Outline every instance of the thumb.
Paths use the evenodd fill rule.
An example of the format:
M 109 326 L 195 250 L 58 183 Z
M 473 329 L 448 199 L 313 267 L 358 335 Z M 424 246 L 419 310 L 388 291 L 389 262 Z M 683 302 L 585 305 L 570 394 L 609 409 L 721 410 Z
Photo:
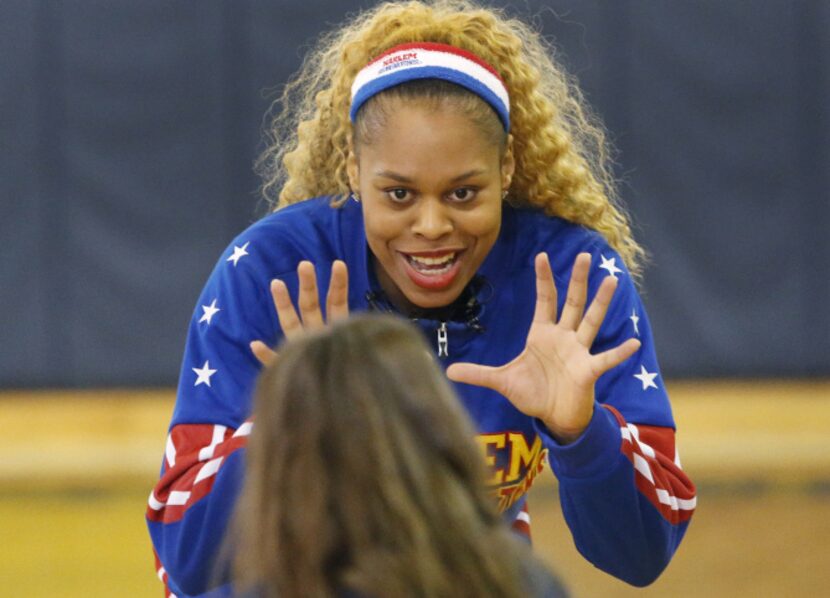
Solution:
M 255 340 L 250 343 L 249 346 L 252 352 L 259 362 L 264 366 L 268 366 L 275 361 L 277 357 L 277 353 L 268 347 L 266 344 L 259 340 Z
M 500 368 L 486 366 L 470 363 L 456 363 L 450 365 L 446 371 L 447 377 L 451 380 L 456 382 L 489 388 L 503 394 L 503 377 L 500 372 Z

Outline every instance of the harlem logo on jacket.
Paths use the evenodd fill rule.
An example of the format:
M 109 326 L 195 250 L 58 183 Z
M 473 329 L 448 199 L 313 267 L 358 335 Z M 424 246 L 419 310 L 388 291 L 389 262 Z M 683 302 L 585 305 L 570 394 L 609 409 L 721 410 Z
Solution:
M 507 510 L 529 490 L 536 476 L 543 470 L 547 452 L 542 446 L 542 441 L 538 435 L 534 435 L 532 444 L 528 443 L 526 436 L 521 432 L 506 431 L 496 433 L 478 434 L 476 440 L 484 454 L 485 462 L 492 473 L 487 482 L 499 500 L 498 506 L 501 511 Z

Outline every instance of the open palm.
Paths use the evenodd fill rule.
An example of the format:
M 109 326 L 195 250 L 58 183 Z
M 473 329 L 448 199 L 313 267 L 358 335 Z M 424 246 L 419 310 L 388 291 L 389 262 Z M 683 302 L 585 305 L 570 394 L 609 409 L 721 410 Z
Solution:
M 447 371 L 448 378 L 458 382 L 487 387 L 504 395 L 519 410 L 529 416 L 541 419 L 559 442 L 568 443 L 578 438 L 590 422 L 593 412 L 595 383 L 602 374 L 623 362 L 639 349 L 640 341 L 631 338 L 616 347 L 595 355 L 590 354 L 590 348 L 603 321 L 617 285 L 617 279 L 609 275 L 603 280 L 589 308 L 585 312 L 590 255 L 586 253 L 579 254 L 575 261 L 562 314 L 557 323 L 557 293 L 547 254 L 539 253 L 535 260 L 537 298 L 534 315 L 524 350 L 512 361 L 499 367 L 490 367 L 467 363 L 452 364 Z

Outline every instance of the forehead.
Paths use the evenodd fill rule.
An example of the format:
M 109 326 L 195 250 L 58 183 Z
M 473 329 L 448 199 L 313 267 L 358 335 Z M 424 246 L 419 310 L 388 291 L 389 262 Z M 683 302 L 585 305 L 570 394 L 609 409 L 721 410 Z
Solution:
M 498 168 L 500 153 L 499 145 L 471 118 L 462 111 L 444 103 L 395 99 L 388 102 L 383 111 L 383 118 L 372 130 L 369 142 L 360 147 L 360 163 L 371 168 L 399 170 L 405 168 L 435 173 L 452 172 L 473 166 L 484 169 Z

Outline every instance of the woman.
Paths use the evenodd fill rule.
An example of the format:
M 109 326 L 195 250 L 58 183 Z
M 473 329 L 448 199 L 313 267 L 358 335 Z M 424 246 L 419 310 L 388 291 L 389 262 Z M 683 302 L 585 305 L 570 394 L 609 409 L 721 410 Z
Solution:
M 668 563 L 683 536 L 696 503 L 694 486 L 680 467 L 675 449 L 673 417 L 656 359 L 650 327 L 632 277 L 639 273 L 642 251 L 631 236 L 627 218 L 615 203 L 600 130 L 588 121 L 578 95 L 529 26 L 464 2 L 384 4 L 362 14 L 323 40 L 285 92 L 283 111 L 272 124 L 274 143 L 261 159 L 266 194 L 279 196 L 279 209 L 242 233 L 220 259 L 203 292 L 191 323 L 161 480 L 151 496 L 147 515 L 161 574 L 175 593 L 202 593 L 240 484 L 252 386 L 260 365 L 248 345 L 263 359 L 282 337 L 355 311 L 387 311 L 413 319 L 433 345 L 478 431 L 477 440 L 492 470 L 490 482 L 502 513 L 518 532 L 530 535 L 526 493 L 547 458 L 558 480 L 563 511 L 579 550 L 593 565 L 634 585 L 650 584 Z M 266 295 L 270 286 L 276 311 Z
M 255 393 L 254 412 L 256 422 L 248 447 L 247 473 L 231 534 L 238 592 L 258 596 L 529 596 L 563 596 L 561 588 L 506 526 L 485 489 L 483 463 L 473 440 L 473 428 L 417 332 L 399 318 L 363 315 L 287 343 L 275 365 L 264 369 Z

